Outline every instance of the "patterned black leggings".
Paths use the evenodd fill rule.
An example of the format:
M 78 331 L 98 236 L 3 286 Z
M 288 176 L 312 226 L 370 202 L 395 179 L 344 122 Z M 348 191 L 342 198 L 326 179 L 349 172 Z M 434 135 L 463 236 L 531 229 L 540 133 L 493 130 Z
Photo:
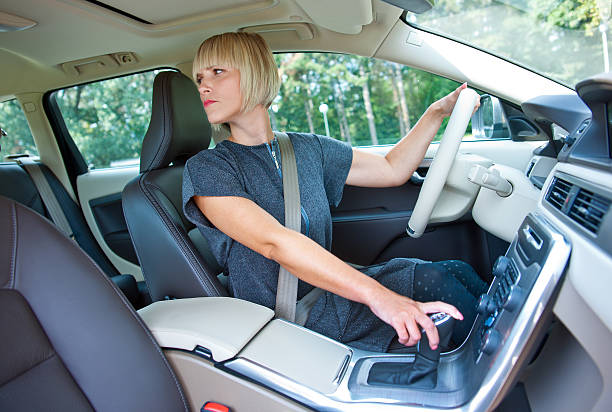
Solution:
M 456 322 L 451 340 L 452 346 L 458 346 L 466 339 L 468 335 L 476 316 L 477 303 L 480 295 L 487 291 L 488 285 L 483 281 L 469 264 L 458 260 L 417 264 L 415 268 L 413 294 L 412 299 L 422 302 L 435 301 L 442 301 L 453 305 L 464 315 L 464 320 Z M 403 352 L 402 345 L 395 339 L 391 345 L 388 352 Z

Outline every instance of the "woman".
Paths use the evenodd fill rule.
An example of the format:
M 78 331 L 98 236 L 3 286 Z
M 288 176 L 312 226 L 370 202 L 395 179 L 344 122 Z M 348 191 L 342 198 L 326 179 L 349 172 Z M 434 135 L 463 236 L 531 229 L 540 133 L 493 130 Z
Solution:
M 316 286 L 327 291 L 313 306 L 305 327 L 361 349 L 387 351 L 395 335 L 401 345 L 414 346 L 420 338 L 420 327 L 426 332 L 433 350 L 439 343 L 437 331 L 427 314 L 444 311 L 460 321 L 464 317 L 457 308 L 441 300 L 454 301 L 469 317 L 469 322 L 460 322 L 454 341 L 460 343 L 467 335 L 475 315 L 476 297 L 487 288 L 470 266 L 462 262 L 423 263 L 408 259 L 394 259 L 386 264 L 368 268 L 362 273 L 331 254 L 331 219 L 329 206 L 339 204 L 344 185 L 384 187 L 404 184 L 422 160 L 443 119 L 451 113 L 463 85 L 447 96 L 431 105 L 413 129 L 384 157 L 363 152 L 328 137 L 302 134 L 289 134 L 295 151 L 302 207 L 302 234 L 284 228 L 284 207 L 279 169 L 280 154 L 271 127 L 267 109 L 278 94 L 280 81 L 272 53 L 261 36 L 247 33 L 226 33 L 208 39 L 202 43 L 194 61 L 194 76 L 208 119 L 212 125 L 227 124 L 232 135 L 211 150 L 202 151 L 187 162 L 184 173 L 183 202 L 186 216 L 196 224 L 208 241 L 215 256 L 229 278 L 229 288 L 232 296 L 274 308 L 279 264 L 299 278 L 298 299 Z

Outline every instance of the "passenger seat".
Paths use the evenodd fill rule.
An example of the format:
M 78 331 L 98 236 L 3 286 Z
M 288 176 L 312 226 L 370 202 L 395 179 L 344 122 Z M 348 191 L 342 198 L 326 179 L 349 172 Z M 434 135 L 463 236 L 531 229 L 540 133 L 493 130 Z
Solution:
M 43 164 L 38 163 L 41 170 L 59 203 L 71 227 L 74 239 L 79 245 L 98 265 L 122 291 L 135 308 L 140 308 L 151 302 L 143 282 L 139 286 L 132 275 L 119 274 L 99 246 L 89 228 L 78 205 L 70 196 L 54 174 Z M 43 216 L 52 221 L 35 184 L 30 176 L 23 167 L 16 163 L 0 163 L 0 194 L 26 206 Z
M 140 318 L 93 262 L 74 244 L 32 210 L 0 196 L 0 335 L 3 341 L 0 356 L 0 410 L 7 411 L 189 411 L 186 398 L 176 376 L 153 337 Z M 9 170 L 19 173 L 14 167 Z

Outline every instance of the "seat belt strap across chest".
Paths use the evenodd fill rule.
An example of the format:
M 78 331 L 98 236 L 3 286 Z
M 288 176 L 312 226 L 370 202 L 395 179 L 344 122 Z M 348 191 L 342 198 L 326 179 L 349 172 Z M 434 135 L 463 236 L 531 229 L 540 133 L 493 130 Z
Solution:
M 275 132 L 281 153 L 281 161 L 285 217 L 285 226 L 290 229 L 301 233 L 301 212 L 299 186 L 297 168 L 293 146 L 290 139 L 286 133 Z M 277 289 L 275 311 L 276 317 L 285 319 L 292 322 L 295 322 L 298 282 L 298 278 L 281 266 L 280 265 Z
M 73 231 L 65 215 L 61 206 L 42 171 L 39 164 L 28 158 L 20 158 L 16 159 L 19 164 L 23 166 L 32 179 L 49 214 L 54 224 L 67 236 L 73 239 Z

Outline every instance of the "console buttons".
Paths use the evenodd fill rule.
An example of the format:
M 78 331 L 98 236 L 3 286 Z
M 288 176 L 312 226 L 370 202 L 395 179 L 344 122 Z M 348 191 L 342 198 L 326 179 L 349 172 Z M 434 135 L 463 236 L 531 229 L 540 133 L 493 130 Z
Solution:
M 523 302 L 525 299 L 525 292 L 521 287 L 517 285 L 513 285 L 510 290 L 510 292 L 507 297 L 505 301 L 503 306 L 505 310 L 511 312 L 522 306 Z
M 497 277 L 499 277 L 503 276 L 506 272 L 510 265 L 510 260 L 508 257 L 504 256 L 500 256 L 496 261 L 493 268 L 493 275 Z
M 487 315 L 492 314 L 496 312 L 498 307 L 495 301 L 487 294 L 483 294 L 480 298 L 478 303 L 477 312 L 482 315 Z
M 497 349 L 501 343 L 502 337 L 498 331 L 494 329 L 488 329 L 484 334 L 482 342 L 481 349 L 485 354 L 490 355 L 494 353 Z
M 485 320 L 484 324 L 485 328 L 490 328 L 493 324 L 495 322 L 495 318 L 494 316 L 490 316 Z

